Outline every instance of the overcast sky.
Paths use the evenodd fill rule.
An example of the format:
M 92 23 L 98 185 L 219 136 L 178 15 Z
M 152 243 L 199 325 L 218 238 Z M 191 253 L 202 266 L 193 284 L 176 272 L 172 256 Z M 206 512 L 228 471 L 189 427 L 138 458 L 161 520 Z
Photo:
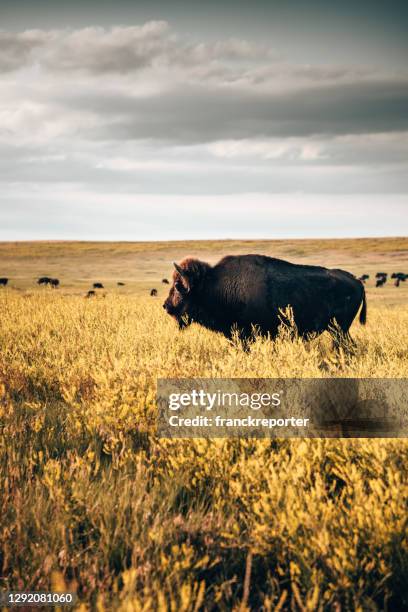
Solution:
M 0 2 L 0 239 L 81 239 L 144 240 L 206 238 L 255 238 L 407 235 L 408 225 L 408 6 L 398 2 L 323 2 L 294 0 L 259 2 L 104 1 L 59 3 L 51 0 Z

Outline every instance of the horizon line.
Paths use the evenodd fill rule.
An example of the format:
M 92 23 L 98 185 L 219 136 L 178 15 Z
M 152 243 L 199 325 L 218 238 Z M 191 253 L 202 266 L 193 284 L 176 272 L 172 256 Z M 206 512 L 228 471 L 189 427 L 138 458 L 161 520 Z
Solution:
M 386 235 L 382 236 L 364 236 L 324 237 L 314 236 L 310 237 L 262 238 L 199 238 L 177 239 L 140 240 L 140 239 L 131 240 L 125 239 L 83 239 L 63 238 L 49 239 L 45 238 L 33 239 L 0 239 L 0 244 L 15 243 L 65 243 L 69 242 L 74 243 L 127 243 L 131 244 L 138 243 L 160 243 L 201 242 L 268 242 L 301 241 L 316 240 L 323 241 L 360 240 L 395 240 L 408 239 L 408 235 L 393 235 L 391 236 Z

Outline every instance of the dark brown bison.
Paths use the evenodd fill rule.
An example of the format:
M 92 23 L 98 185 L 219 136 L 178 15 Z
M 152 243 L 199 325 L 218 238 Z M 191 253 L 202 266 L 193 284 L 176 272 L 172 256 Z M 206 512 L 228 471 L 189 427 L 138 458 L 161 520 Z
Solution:
M 368 274 L 364 274 L 357 279 L 361 281 L 361 282 L 365 283 L 370 277 Z
M 49 277 L 43 276 L 45 277 L 41 277 L 37 280 L 37 284 L 42 285 L 47 285 L 51 283 L 51 278 Z
M 167 278 L 163 278 L 162 281 L 163 284 L 169 284 L 169 282 Z
M 393 273 L 391 276 L 392 279 L 398 279 L 401 281 L 405 281 L 408 276 L 407 274 L 400 272 L 396 273 Z
M 163 306 L 167 313 L 174 317 L 181 328 L 194 321 L 212 330 L 220 332 L 230 338 L 234 329 L 238 330 L 242 339 L 250 339 L 255 329 L 261 334 L 275 337 L 282 320 L 282 310 L 291 306 L 295 325 L 300 336 L 305 337 L 328 330 L 336 337 L 342 336 L 349 338 L 349 329 L 361 305 L 360 322 L 366 324 L 366 298 L 363 284 L 347 271 L 308 265 L 297 265 L 281 260 L 259 255 L 238 256 L 227 256 L 214 266 L 196 259 L 188 258 L 177 264 L 169 294 Z
M 376 283 L 376 287 L 380 287 L 384 285 L 386 282 L 386 277 L 378 277 Z
M 9 283 L 8 282 L 9 279 L 5 277 L 1 277 L 3 278 L 0 278 L 0 286 L 5 286 Z
M 96 296 L 96 292 L 93 290 L 89 290 L 85 296 L 85 298 L 89 298 L 94 297 Z
M 57 288 L 58 287 L 60 283 L 59 279 L 52 278 L 51 280 L 50 278 L 50 284 L 53 288 Z
M 125 283 L 123 282 L 117 282 L 117 286 L 125 286 Z
M 151 296 L 157 296 L 157 289 L 153 288 L 152 290 L 151 288 L 150 295 Z
M 102 289 L 104 288 L 103 284 L 99 282 L 95 282 L 94 284 L 93 282 L 93 288 L 96 289 Z

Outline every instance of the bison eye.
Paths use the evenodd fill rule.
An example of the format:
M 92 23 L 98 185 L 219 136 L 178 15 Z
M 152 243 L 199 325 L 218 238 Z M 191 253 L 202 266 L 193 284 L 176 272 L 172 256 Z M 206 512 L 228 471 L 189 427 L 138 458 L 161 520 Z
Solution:
M 175 284 L 175 288 L 178 292 L 182 293 L 186 292 L 186 289 L 184 285 L 181 281 L 176 281 Z

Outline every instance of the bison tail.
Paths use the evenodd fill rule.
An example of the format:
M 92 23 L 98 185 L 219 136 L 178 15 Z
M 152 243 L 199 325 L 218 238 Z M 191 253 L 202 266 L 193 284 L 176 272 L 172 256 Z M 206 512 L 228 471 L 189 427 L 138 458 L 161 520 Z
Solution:
M 362 325 L 366 325 L 367 314 L 367 310 L 366 295 L 364 287 L 363 288 L 362 307 L 360 313 L 359 320 Z

